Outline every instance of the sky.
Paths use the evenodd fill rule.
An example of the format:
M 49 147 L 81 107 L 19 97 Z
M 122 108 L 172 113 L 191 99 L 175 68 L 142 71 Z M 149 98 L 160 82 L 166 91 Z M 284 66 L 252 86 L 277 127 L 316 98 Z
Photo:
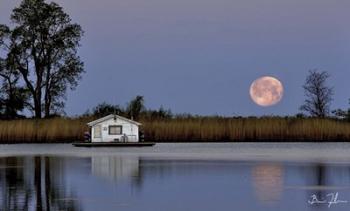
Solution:
M 255 115 L 295 115 L 304 99 L 302 86 L 310 69 L 317 69 L 330 72 L 329 85 L 334 87 L 335 93 L 332 109 L 348 107 L 350 70 L 350 29 L 349 25 L 350 15 L 350 1 L 344 0 L 183 0 L 56 0 L 71 17 L 73 21 L 81 25 L 85 32 L 79 54 L 85 64 L 85 74 L 75 91 L 69 91 L 65 110 L 68 115 L 78 115 L 104 101 L 110 103 L 125 106 L 128 101 L 137 95 L 144 95 L 147 108 L 169 107 L 174 113 L 190 113 L 204 115 L 240 115 L 244 116 Z M 249 87 L 254 80 L 265 75 L 274 76 L 283 83 L 285 90 L 282 102 L 270 107 L 260 107 L 251 100 L 249 94 Z M 8 24 L 11 11 L 21 0 L 0 0 L 0 23 Z

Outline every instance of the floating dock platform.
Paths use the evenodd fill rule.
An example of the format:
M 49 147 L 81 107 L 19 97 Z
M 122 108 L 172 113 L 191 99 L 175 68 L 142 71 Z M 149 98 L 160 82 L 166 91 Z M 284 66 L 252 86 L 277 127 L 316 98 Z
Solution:
M 153 142 L 76 142 L 78 143 L 73 143 L 73 146 L 80 147 L 150 147 L 155 145 L 155 143 Z

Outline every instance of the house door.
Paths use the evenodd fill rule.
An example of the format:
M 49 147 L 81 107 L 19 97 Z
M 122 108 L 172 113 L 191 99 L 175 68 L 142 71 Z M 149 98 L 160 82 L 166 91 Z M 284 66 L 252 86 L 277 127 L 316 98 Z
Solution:
M 102 129 L 101 125 L 97 125 L 93 127 L 94 133 L 94 141 L 98 142 L 102 141 Z

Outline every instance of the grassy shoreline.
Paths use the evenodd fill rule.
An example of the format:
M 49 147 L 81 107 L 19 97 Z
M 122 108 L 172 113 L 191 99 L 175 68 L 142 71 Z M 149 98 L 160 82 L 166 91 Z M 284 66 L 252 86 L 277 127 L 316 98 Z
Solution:
M 182 118 L 150 120 L 145 119 L 140 121 L 145 135 L 145 141 L 166 142 L 254 142 L 258 141 L 267 142 L 299 142 L 322 141 L 350 141 L 350 123 L 331 119 L 297 118 L 268 117 L 264 118 L 234 118 L 212 117 L 191 117 L 189 118 Z M 30 119 L 20 120 L 0 121 L 0 144 L 23 143 L 70 143 L 76 141 L 83 141 L 83 133 L 89 129 L 85 124 L 93 118 L 79 118 L 77 119 L 65 118 L 36 120 Z

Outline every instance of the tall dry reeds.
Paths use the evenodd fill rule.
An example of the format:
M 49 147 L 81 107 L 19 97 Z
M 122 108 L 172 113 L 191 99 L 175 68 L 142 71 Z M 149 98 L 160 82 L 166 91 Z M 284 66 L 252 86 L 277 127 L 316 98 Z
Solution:
M 163 141 L 350 141 L 350 123 L 343 122 L 330 119 L 308 119 L 286 118 L 230 118 L 211 117 L 207 118 L 191 118 L 164 120 L 145 122 L 143 126 L 146 140 Z
M 75 119 L 55 118 L 57 119 L 31 120 L 20 120 L 0 121 L 0 143 L 45 143 L 70 142 L 84 139 L 83 138 L 83 133 L 88 129 L 84 121 L 79 119 Z
M 307 119 L 270 117 L 268 118 L 233 118 L 211 117 L 190 117 L 188 118 L 182 118 L 150 120 L 141 120 L 146 141 L 167 142 L 177 141 L 181 142 L 190 141 L 350 141 L 350 123 L 329 119 Z M 0 143 L 57 143 L 79 141 L 83 141 L 83 133 L 89 129 L 85 124 L 93 119 L 89 118 L 74 119 L 64 118 L 54 118 L 56 119 L 38 120 L 22 120 L 0 121 Z

